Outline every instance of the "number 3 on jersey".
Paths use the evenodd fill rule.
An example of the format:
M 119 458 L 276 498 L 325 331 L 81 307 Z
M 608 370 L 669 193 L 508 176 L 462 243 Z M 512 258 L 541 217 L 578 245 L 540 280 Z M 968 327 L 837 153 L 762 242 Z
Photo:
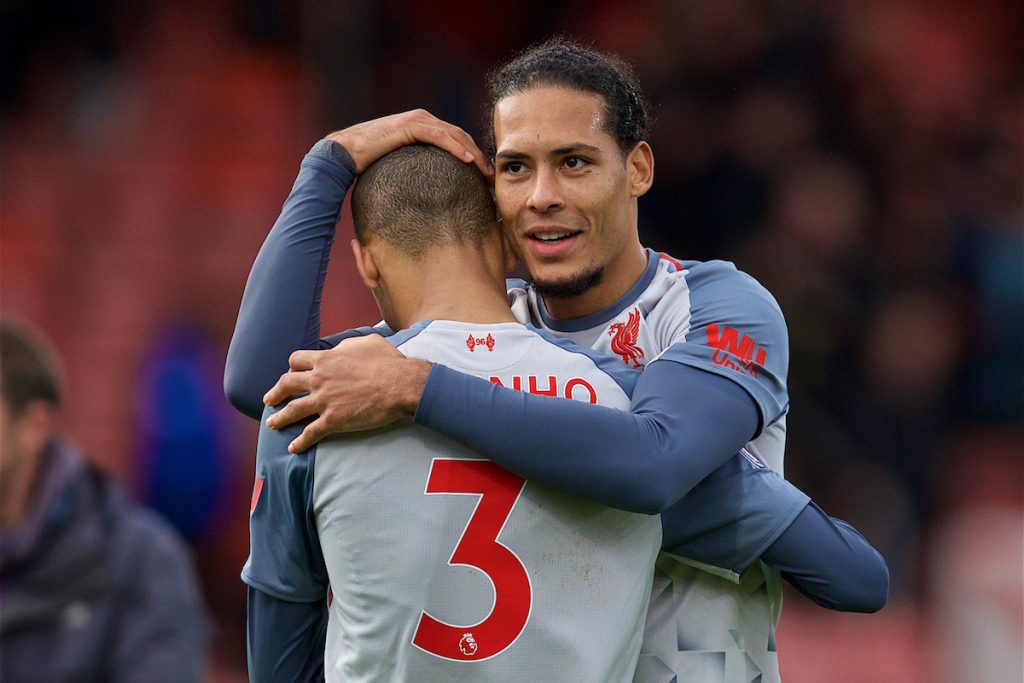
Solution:
M 531 612 L 532 592 L 529 575 L 519 558 L 497 539 L 524 487 L 526 481 L 489 461 L 446 459 L 433 459 L 425 493 L 430 494 L 473 494 L 481 496 L 447 564 L 473 567 L 483 572 L 493 584 L 494 604 L 490 613 L 478 624 L 463 626 L 453 625 L 438 620 L 426 612 L 422 613 L 412 643 L 428 653 L 453 661 L 480 661 L 497 655 L 512 645 L 525 628 Z

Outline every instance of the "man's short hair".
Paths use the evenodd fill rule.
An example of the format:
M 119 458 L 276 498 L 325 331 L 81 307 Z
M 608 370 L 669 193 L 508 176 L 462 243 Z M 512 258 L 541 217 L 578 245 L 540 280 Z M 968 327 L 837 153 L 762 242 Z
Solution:
M 623 154 L 630 152 L 638 142 L 647 139 L 651 122 L 646 101 L 632 67 L 616 56 L 599 52 L 560 37 L 556 37 L 527 48 L 511 60 L 490 73 L 488 80 L 490 99 L 490 119 L 485 126 L 491 155 L 495 152 L 493 118 L 496 105 L 503 98 L 541 86 L 560 86 L 601 96 L 606 104 L 605 131 L 614 138 Z
M 24 326 L 6 321 L 0 321 L 0 393 L 12 417 L 20 415 L 32 401 L 42 400 L 56 407 L 61 401 L 60 365 L 57 356 L 47 341 Z
M 431 145 L 417 144 L 402 147 L 378 159 L 359 176 L 351 198 L 356 237 L 363 243 L 366 234 L 371 232 L 410 256 L 419 257 L 430 247 L 479 241 L 496 225 L 496 209 L 487 183 L 483 175 L 474 164 L 463 162 L 447 152 Z

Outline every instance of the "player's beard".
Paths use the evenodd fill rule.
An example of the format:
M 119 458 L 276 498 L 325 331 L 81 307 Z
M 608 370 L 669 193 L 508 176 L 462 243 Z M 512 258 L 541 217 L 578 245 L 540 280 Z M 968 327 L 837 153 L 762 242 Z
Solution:
M 533 287 L 543 299 L 567 299 L 582 295 L 602 282 L 604 271 L 604 266 L 596 266 L 589 270 L 583 270 L 564 279 L 549 281 L 533 280 Z

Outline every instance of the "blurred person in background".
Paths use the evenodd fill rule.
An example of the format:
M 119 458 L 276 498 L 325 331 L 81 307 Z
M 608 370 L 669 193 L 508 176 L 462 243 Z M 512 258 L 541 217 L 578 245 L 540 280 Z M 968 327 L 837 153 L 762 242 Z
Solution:
M 63 394 L 56 356 L 42 338 L 20 326 L 6 321 L 0 323 L 0 622 L 0 678 L 6 681 L 84 682 L 95 681 L 193 682 L 204 680 L 208 627 L 203 602 L 189 551 L 170 526 L 152 512 L 134 503 L 106 476 L 86 463 L 60 433 L 57 417 Z

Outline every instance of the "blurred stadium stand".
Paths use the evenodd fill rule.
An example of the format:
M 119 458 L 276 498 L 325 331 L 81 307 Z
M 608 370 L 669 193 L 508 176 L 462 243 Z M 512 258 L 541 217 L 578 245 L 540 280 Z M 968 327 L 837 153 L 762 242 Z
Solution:
M 111 0 L 85 5 L 51 0 L 0 5 L 0 218 L 0 305 L 4 314 L 28 318 L 54 340 L 67 363 L 70 392 L 65 422 L 90 456 L 143 496 L 152 491 L 150 442 L 139 435 L 147 361 L 164 336 L 186 324 L 223 359 L 249 266 L 294 177 L 300 157 L 321 134 L 369 117 L 420 106 L 480 134 L 485 71 L 521 46 L 561 31 L 632 59 L 656 109 L 657 182 L 640 206 L 644 241 L 683 258 L 727 258 L 757 277 L 777 296 L 790 324 L 792 401 L 786 474 L 835 514 L 854 522 L 887 555 L 894 573 L 891 604 L 876 616 L 835 615 L 790 594 L 780 627 L 781 669 L 787 683 L 1021 681 L 1024 552 L 1024 93 L 1021 3 L 1009 0 L 775 1 L 739 0 L 519 3 L 392 0 L 139 3 Z M 213 681 L 244 680 L 244 589 L 236 576 L 247 551 L 246 516 L 256 429 L 233 414 L 224 425 L 227 472 L 206 530 L 193 533 L 209 600 L 221 625 Z M 349 264 L 346 217 L 325 298 L 325 331 L 377 319 Z

